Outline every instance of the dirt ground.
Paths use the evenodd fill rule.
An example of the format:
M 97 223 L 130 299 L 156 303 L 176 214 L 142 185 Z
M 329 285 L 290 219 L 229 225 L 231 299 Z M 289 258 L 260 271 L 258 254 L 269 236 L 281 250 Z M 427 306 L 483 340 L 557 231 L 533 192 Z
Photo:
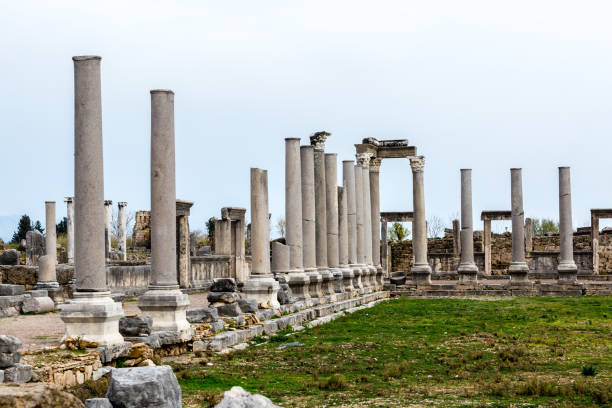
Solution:
M 60 317 L 59 311 L 55 312 L 38 315 L 21 315 L 3 318 L 0 318 L 0 334 L 10 335 L 19 338 L 22 342 L 21 352 L 41 350 L 45 347 L 54 346 L 59 343 L 64 333 L 64 325 Z M 189 295 L 190 301 L 190 308 L 208 306 L 206 293 Z M 124 313 L 127 315 L 140 313 L 136 300 L 131 300 L 123 303 Z

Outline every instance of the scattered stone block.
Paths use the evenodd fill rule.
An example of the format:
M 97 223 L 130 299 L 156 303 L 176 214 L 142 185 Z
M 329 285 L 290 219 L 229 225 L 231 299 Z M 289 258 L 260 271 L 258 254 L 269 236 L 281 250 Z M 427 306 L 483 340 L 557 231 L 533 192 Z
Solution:
M 105 398 L 90 398 L 92 399 L 87 399 L 85 402 L 85 407 L 88 408 L 113 408 L 112 404 L 110 403 L 109 399 Z
M 55 304 L 51 298 L 47 297 L 33 297 L 24 300 L 22 306 L 22 313 L 36 313 L 34 314 L 47 313 L 53 311 L 55 307 Z
M 30 290 L 26 291 L 26 294 L 28 294 L 32 297 L 48 297 L 48 291 L 45 289 L 37 289 L 35 290 Z
M 84 408 L 83 403 L 72 394 L 62 391 L 58 386 L 51 384 L 43 382 L 39 383 L 23 384 L 17 387 L 9 385 L 0 385 L 0 407 L 51 407 L 74 408 Z
M 24 293 L 25 288 L 23 285 L 5 284 L 0 284 L 0 296 L 12 296 L 23 295 Z
M 235 292 L 237 289 L 236 281 L 232 278 L 217 278 L 213 280 L 210 291 L 213 292 Z
M 152 328 L 152 318 L 149 316 L 125 316 L 119 319 L 119 331 L 122 336 L 126 337 L 130 337 L 147 336 L 151 334 Z
M 240 294 L 236 292 L 210 292 L 207 297 L 208 302 L 212 304 L 213 303 L 221 302 L 222 303 L 234 303 L 240 299 Z
M 0 354 L 0 368 L 7 368 L 15 365 L 15 364 L 19 363 L 20 359 L 20 353 L 18 352 L 10 352 L 6 353 L 2 352 Z
M 21 383 L 26 383 L 31 380 L 32 376 L 32 366 L 18 363 L 13 366 L 5 369 L 4 376 L 4 382 Z
M 154 408 L 178 408 L 182 407 L 181 396 L 181 390 L 177 380 L 170 366 L 157 366 L 153 367 L 145 367 L 121 368 L 112 370 L 109 387 L 106 396 L 114 407 L 131 408 L 143 407 Z
M 3 251 L 0 255 L 0 265 L 18 265 L 19 263 L 19 253 L 17 250 L 13 249 Z
M 186 314 L 187 320 L 191 323 L 209 323 L 214 322 L 219 320 L 219 316 L 216 308 L 193 308 L 186 310 Z
M 238 303 L 231 303 L 229 304 L 224 304 L 217 307 L 217 310 L 220 316 L 224 316 L 235 317 L 241 315 L 242 313 L 241 309 Z
M 206 351 L 207 349 L 207 344 L 202 341 L 198 340 L 199 341 L 194 341 L 192 347 L 193 352 L 199 352 Z
M 0 335 L 0 353 L 13 353 L 17 351 L 21 347 L 22 343 L 17 337 L 6 335 Z
M 282 346 L 277 347 L 278 350 L 282 350 L 286 348 L 293 347 L 302 347 L 303 345 L 302 343 L 296 342 L 289 342 L 291 343 L 287 343 L 280 345 Z
M 92 379 L 95 381 L 99 380 L 101 378 L 105 375 L 110 373 L 112 371 L 113 367 L 108 366 L 104 366 L 94 371 L 93 374 Z
M 234 349 L 237 350 L 243 350 L 247 348 L 248 348 L 248 343 L 244 342 L 243 343 L 239 343 L 231 347 Z
M 243 313 L 256 313 L 258 310 L 258 303 L 256 299 L 239 299 L 238 302 L 239 306 Z
M 219 321 L 211 322 L 210 325 L 210 330 L 214 333 L 216 333 L 222 331 L 225 327 L 225 325 L 223 321 L 217 320 Z
M 45 255 L 45 242 L 43 234 L 37 230 L 33 230 L 26 233 L 26 265 L 38 265 L 38 257 Z
M 217 408 L 235 408 L 239 407 L 276 408 L 280 408 L 280 407 L 272 403 L 272 401 L 265 397 L 259 394 L 251 394 L 239 386 L 234 386 L 230 390 L 225 392 L 223 400 L 214 407 Z

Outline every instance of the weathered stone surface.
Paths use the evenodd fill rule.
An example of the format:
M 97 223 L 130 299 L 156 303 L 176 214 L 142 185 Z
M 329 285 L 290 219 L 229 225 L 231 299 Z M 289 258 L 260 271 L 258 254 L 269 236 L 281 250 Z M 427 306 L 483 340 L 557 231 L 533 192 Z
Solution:
M 20 340 L 16 337 L 7 335 L 0 335 L 0 353 L 11 353 L 15 352 L 20 348 L 22 344 Z
M 204 246 L 197 249 L 197 256 L 204 256 L 211 255 L 211 247 L 209 246 Z
M 207 347 L 207 343 L 199 340 L 198 341 L 194 341 L 192 347 L 193 352 L 204 351 L 206 351 Z
M 94 398 L 90 399 L 85 400 L 85 407 L 88 408 L 113 408 L 112 404 L 110 403 L 109 399 L 105 398 Z
M 45 251 L 45 242 L 43 234 L 37 230 L 33 230 L 26 233 L 26 265 L 38 265 L 38 258 L 44 255 Z
M 235 292 L 237 288 L 236 281 L 232 278 L 217 278 L 214 279 L 210 289 L 211 292 Z
M 30 295 L 32 297 L 48 297 L 49 295 L 48 290 L 46 289 L 38 289 L 34 290 L 29 290 L 25 292 Z
M 238 386 L 234 386 L 230 390 L 225 392 L 223 400 L 214 407 L 217 408 L 280 408 L 280 407 L 272 403 L 272 401 L 265 397 L 259 394 L 251 394 Z
M 72 394 L 63 391 L 58 387 L 52 384 L 44 383 L 33 383 L 31 384 L 10 384 L 0 385 L 0 407 L 23 408 L 60 407 L 65 408 L 83 408 L 84 406 L 82 402 Z
M 256 313 L 258 310 L 258 303 L 256 299 L 239 299 L 238 302 L 239 306 L 243 313 Z
M 297 300 L 293 297 L 290 287 L 287 283 L 280 283 L 280 289 L 277 294 L 277 298 L 280 304 L 283 305 L 293 303 Z
M 153 367 L 141 367 L 113 369 L 111 373 L 110 385 L 106 395 L 114 408 L 137 408 L 141 407 L 156 408 L 179 408 L 182 406 L 181 399 L 181 391 L 176 377 L 169 366 L 157 366 Z
M 24 294 L 25 289 L 23 285 L 7 284 L 0 284 L 0 296 L 15 296 Z
M 398 285 L 402 285 L 406 283 L 406 275 L 400 275 L 398 276 L 392 276 L 390 279 L 390 283 L 393 284 Z
M 13 366 L 18 363 L 19 363 L 20 359 L 20 353 L 18 352 L 0 352 L 0 368 L 5 368 Z
M 119 319 L 119 331 L 122 336 L 126 337 L 130 337 L 147 336 L 151 334 L 152 326 L 152 319 L 150 316 L 141 316 L 125 316 Z
M 109 366 L 104 366 L 93 372 L 93 380 L 96 381 L 103 377 L 104 375 L 108 374 L 112 371 L 113 367 Z
M 230 303 L 236 302 L 240 298 L 240 294 L 236 292 L 210 292 L 207 297 L 208 302 L 212 304 L 217 302 Z
M 186 313 L 187 319 L 190 323 L 210 323 L 218 320 L 219 316 L 216 308 L 193 308 L 191 309 L 187 309 Z
M 210 323 L 210 328 L 213 333 L 216 333 L 222 331 L 225 327 L 224 322 L 220 320 L 213 322 Z
M 32 366 L 18 363 L 11 367 L 5 369 L 4 378 L 6 382 L 21 383 L 25 383 L 31 380 L 32 376 Z
M 3 251 L 0 255 L 0 265 L 18 265 L 19 263 L 19 253 L 17 250 L 13 249 Z
M 33 297 L 24 300 L 22 306 L 22 313 L 33 313 L 37 314 L 50 312 L 54 310 L 55 305 L 52 299 L 48 297 Z
M 226 304 L 220 305 L 216 307 L 219 315 L 221 316 L 225 316 L 234 317 L 241 315 L 242 313 L 241 309 L 238 303 L 229 303 L 231 304 Z

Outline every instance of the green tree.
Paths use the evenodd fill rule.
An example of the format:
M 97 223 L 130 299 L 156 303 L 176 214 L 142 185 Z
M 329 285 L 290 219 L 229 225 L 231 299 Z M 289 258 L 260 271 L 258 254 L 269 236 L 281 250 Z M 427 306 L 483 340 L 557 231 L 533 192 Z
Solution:
M 44 233 L 44 228 L 42 226 L 40 221 L 38 219 L 32 227 L 32 229 L 37 230 L 42 233 Z
M 538 236 L 545 235 L 549 233 L 559 233 L 559 223 L 551 219 L 541 218 L 543 219 L 532 219 L 532 227 L 533 235 Z
M 59 234 L 66 234 L 67 232 L 67 217 L 64 217 L 56 226 L 56 233 Z
M 394 222 L 391 227 L 391 229 L 389 232 L 389 240 L 396 242 L 400 242 L 410 237 L 410 230 L 403 225 L 403 224 L 398 222 Z
M 26 238 L 27 232 L 33 230 L 30 218 L 26 213 L 20 219 L 18 224 L 17 231 L 14 232 L 11 242 L 16 244 L 21 242 L 21 240 Z
M 214 251 L 215 247 L 215 223 L 217 219 L 217 218 L 213 216 L 208 219 L 205 224 L 207 233 L 207 239 L 208 243 Z
M 280 236 L 280 237 L 285 238 L 286 228 L 286 222 L 284 218 L 280 217 L 279 218 L 275 226 L 277 231 Z

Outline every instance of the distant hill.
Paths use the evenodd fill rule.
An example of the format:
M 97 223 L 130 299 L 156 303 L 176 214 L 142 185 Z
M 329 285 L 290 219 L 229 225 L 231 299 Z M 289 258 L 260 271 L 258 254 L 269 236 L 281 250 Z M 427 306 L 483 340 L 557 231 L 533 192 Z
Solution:
M 17 228 L 20 217 L 19 215 L 14 215 L 12 216 L 0 216 L 0 238 L 6 242 L 8 242 L 12 237 Z

